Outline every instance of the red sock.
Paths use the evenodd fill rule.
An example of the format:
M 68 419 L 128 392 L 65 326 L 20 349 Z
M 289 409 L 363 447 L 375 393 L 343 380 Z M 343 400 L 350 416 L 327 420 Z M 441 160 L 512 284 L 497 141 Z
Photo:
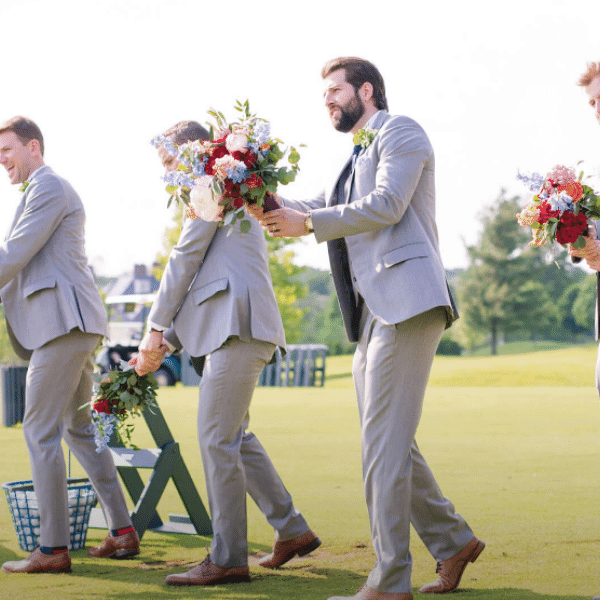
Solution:
M 111 530 L 111 535 L 115 537 L 124 535 L 128 533 L 135 532 L 134 526 L 130 526 L 122 529 Z

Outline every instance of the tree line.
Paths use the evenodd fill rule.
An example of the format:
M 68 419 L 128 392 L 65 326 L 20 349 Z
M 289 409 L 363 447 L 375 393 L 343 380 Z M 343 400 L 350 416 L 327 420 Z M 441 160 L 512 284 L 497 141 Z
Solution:
M 519 196 L 508 197 L 503 189 L 494 202 L 484 208 L 479 216 L 481 228 L 476 244 L 467 247 L 469 263 L 466 268 L 447 271 L 450 287 L 457 302 L 461 318 L 443 336 L 437 353 L 456 355 L 482 347 L 489 347 L 490 354 L 495 354 L 503 341 L 527 340 L 532 341 L 550 340 L 575 344 L 592 341 L 596 295 L 596 277 L 573 265 L 564 249 L 549 250 L 529 247 L 530 232 L 517 224 L 516 215 L 525 203 Z M 291 247 L 295 240 L 267 238 L 271 276 L 289 344 L 326 344 L 330 354 L 350 354 L 355 347 L 347 339 L 330 272 L 296 265 Z M 166 228 L 162 250 L 156 258 L 154 274 L 159 280 L 170 252 L 179 237 L 181 226 L 182 210 L 175 208 L 173 223 Z M 8 339 L 2 307 L 0 305 L 0 363 L 19 364 Z
M 516 216 L 526 202 L 518 196 L 507 197 L 504 189 L 491 204 L 483 209 L 479 217 L 481 228 L 477 242 L 467 247 L 469 263 L 466 268 L 447 272 L 450 287 L 457 302 L 461 318 L 444 335 L 437 352 L 443 354 L 459 354 L 482 347 L 489 347 L 490 354 L 496 354 L 501 342 L 523 340 L 534 341 L 549 340 L 574 344 L 592 341 L 596 295 L 596 277 L 573 264 L 565 250 L 560 247 L 551 249 L 529 247 L 530 231 L 517 225 Z M 298 343 L 327 343 L 332 354 L 347 353 L 353 348 L 346 340 L 331 278 L 328 272 L 306 269 L 297 277 L 306 287 L 306 295 L 296 304 L 305 311 Z

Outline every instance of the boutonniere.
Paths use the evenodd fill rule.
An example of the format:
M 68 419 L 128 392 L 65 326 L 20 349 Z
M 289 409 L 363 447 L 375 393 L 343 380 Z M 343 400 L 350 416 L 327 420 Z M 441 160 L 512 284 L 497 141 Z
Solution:
M 25 192 L 27 188 L 30 184 L 30 182 L 26 181 L 24 182 L 23 182 L 19 189 L 19 190 L 21 193 Z
M 379 130 L 366 127 L 361 129 L 354 135 L 353 139 L 354 145 L 361 145 L 365 151 L 371 144 L 377 135 Z

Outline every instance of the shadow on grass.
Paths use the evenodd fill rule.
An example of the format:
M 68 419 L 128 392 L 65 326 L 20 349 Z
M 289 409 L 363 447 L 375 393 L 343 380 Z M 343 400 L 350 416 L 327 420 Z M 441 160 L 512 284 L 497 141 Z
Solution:
M 365 580 L 365 576 L 345 569 L 323 567 L 305 559 L 290 563 L 278 570 L 269 570 L 251 566 L 251 583 L 208 586 L 180 586 L 167 586 L 164 579 L 167 575 L 188 570 L 200 561 L 159 560 L 154 552 L 151 560 L 136 560 L 140 557 L 122 561 L 87 559 L 86 550 L 73 552 L 73 574 L 33 575 L 12 575 L 0 573 L 0 588 L 8 592 L 13 588 L 21 593 L 38 593 L 38 598 L 48 598 L 42 589 L 54 589 L 54 598 L 64 593 L 71 598 L 101 598 L 105 600 L 133 600 L 186 599 L 200 597 L 215 600 L 325 600 L 332 596 L 352 597 Z M 470 600 L 590 600 L 590 595 L 571 595 L 542 594 L 525 589 L 511 588 L 475 589 L 464 587 L 452 594 L 452 600 L 463 598 Z M 15 555 L 1 546 L 0 553 Z M 421 597 L 414 588 L 415 599 Z M 318 554 L 313 560 L 320 560 Z

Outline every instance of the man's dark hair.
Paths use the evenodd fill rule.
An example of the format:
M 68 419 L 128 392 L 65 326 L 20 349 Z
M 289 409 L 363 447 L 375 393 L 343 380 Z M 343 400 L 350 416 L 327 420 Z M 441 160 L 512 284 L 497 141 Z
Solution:
M 5 122 L 4 124 L 0 125 L 0 134 L 8 132 L 13 132 L 24 146 L 30 141 L 34 139 L 39 142 L 42 157 L 44 153 L 44 143 L 41 131 L 37 125 L 30 119 L 20 116 L 16 116 Z
M 380 110 L 388 110 L 388 105 L 385 92 L 385 86 L 384 81 L 379 71 L 373 64 L 366 60 L 354 57 L 341 57 L 328 61 L 323 68 L 321 74 L 323 79 L 327 78 L 332 72 L 341 69 L 345 70 L 345 78 L 347 82 L 351 84 L 356 92 L 365 82 L 369 82 L 373 87 L 373 95 L 375 106 Z
M 171 138 L 176 145 L 181 145 L 191 141 L 200 140 L 209 140 L 209 133 L 204 127 L 197 122 L 193 121 L 181 121 L 173 126 L 163 133 L 164 136 Z

